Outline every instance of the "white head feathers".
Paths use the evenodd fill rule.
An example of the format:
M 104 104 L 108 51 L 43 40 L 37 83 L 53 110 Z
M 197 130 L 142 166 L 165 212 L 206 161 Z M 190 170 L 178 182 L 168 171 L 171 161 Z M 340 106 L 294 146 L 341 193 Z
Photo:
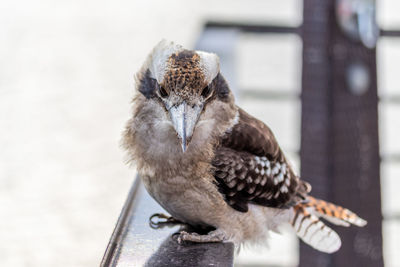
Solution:
M 149 56 L 148 61 L 149 59 L 148 66 L 152 76 L 160 83 L 162 83 L 165 74 L 167 70 L 169 57 L 173 54 L 179 52 L 183 50 L 183 46 L 172 43 L 174 42 L 169 42 L 165 40 L 162 40 L 156 45 Z
M 200 57 L 200 68 L 202 71 L 204 75 L 207 82 L 207 83 L 211 83 L 214 78 L 216 77 L 220 70 L 219 62 L 219 58 L 216 54 L 200 51 L 195 51 Z

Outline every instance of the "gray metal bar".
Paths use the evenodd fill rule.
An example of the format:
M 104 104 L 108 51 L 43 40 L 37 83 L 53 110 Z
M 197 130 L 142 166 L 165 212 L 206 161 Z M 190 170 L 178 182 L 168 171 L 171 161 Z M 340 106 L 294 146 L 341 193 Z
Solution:
M 394 95 L 390 95 L 379 97 L 379 101 L 381 102 L 393 104 L 400 104 L 400 95 L 396 95 L 398 94 Z
M 286 34 L 290 33 L 293 34 L 299 34 L 302 28 L 298 27 L 283 26 L 275 25 L 271 25 L 251 23 L 244 23 L 228 21 L 222 22 L 224 21 L 208 21 L 205 26 L 207 28 L 217 28 L 234 29 L 239 30 L 243 32 L 250 33 L 273 34 L 281 34 L 279 33 Z
M 382 30 L 384 29 L 380 30 L 380 36 L 383 37 L 400 37 L 400 30 Z
M 385 221 L 397 221 L 397 223 L 400 223 L 400 213 L 395 213 L 391 214 L 387 214 L 387 216 L 385 213 L 383 217 Z
M 241 97 L 244 99 L 255 99 L 272 100 L 270 99 L 277 100 L 300 100 L 300 96 L 299 94 L 288 91 L 278 90 L 274 89 L 274 90 L 251 89 L 250 89 L 240 89 Z

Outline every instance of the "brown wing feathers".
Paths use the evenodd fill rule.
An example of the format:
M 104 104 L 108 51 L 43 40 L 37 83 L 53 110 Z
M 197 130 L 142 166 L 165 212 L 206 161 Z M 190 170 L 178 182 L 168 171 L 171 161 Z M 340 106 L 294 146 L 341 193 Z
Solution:
M 230 132 L 225 135 L 221 140 L 221 146 L 224 147 L 230 148 L 237 151 L 245 151 L 256 156 L 266 156 L 268 159 L 276 161 L 283 161 L 284 157 L 276 140 L 271 130 L 262 122 L 253 117 L 241 109 L 239 109 L 239 121 Z
M 308 189 L 306 185 L 296 177 L 288 164 L 273 135 L 269 128 L 264 124 L 241 110 L 239 110 L 239 122 L 222 139 L 219 146 L 216 150 L 214 159 L 212 163 L 215 168 L 215 177 L 220 191 L 225 197 L 226 202 L 237 210 L 244 212 L 248 211 L 248 203 L 254 203 L 270 207 L 283 208 L 288 208 L 304 200 L 306 194 Z

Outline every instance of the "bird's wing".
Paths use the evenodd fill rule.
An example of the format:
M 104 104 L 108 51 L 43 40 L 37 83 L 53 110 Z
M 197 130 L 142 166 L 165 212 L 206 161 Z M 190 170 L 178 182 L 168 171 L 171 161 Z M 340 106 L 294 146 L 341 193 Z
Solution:
M 246 212 L 248 209 L 248 203 L 258 204 L 269 207 L 280 208 L 288 208 L 297 204 L 305 200 L 307 194 L 310 190 L 309 184 L 300 180 L 294 173 L 285 158 L 272 132 L 265 124 L 248 114 L 239 108 L 239 121 L 235 126 L 222 137 L 216 150 L 212 164 L 214 168 L 214 176 L 220 192 L 223 194 L 226 201 L 230 206 L 239 211 Z

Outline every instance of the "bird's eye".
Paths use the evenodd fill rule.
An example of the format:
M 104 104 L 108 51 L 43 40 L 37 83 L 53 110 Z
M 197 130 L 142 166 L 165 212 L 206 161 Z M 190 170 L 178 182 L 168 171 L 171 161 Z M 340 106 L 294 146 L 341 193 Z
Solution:
M 167 92 L 163 86 L 159 86 L 159 93 L 162 98 L 164 98 L 168 97 L 168 93 Z
M 201 94 L 204 98 L 206 98 L 210 96 L 212 91 L 209 86 L 206 86 L 203 90 Z

